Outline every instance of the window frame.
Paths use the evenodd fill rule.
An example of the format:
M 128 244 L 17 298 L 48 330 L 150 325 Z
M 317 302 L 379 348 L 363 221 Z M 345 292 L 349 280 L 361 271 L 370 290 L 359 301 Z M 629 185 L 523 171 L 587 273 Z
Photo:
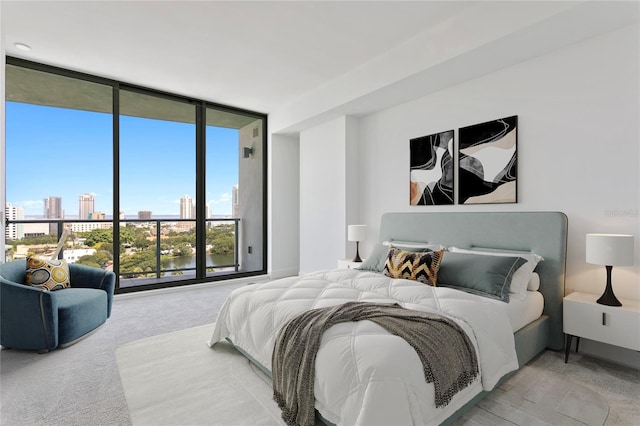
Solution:
M 218 281 L 262 275 L 267 274 L 268 246 L 267 242 L 268 232 L 267 226 L 268 178 L 267 138 L 268 126 L 267 114 L 167 92 L 129 83 L 14 57 L 7 56 L 5 66 L 14 66 L 75 79 L 111 86 L 112 90 L 112 137 L 113 173 L 112 180 L 113 190 L 112 211 L 114 257 L 113 261 L 114 271 L 119 271 L 116 275 L 116 293 L 126 293 Z M 179 280 L 172 280 L 121 288 L 119 272 L 120 243 L 119 232 L 114 232 L 120 228 L 120 124 L 120 90 L 128 91 L 193 105 L 195 106 L 195 152 L 196 160 L 194 165 L 196 178 L 195 196 L 196 206 L 196 277 Z M 207 276 L 206 271 L 206 178 L 206 109 L 212 109 L 253 118 L 262 122 L 262 150 L 265 154 L 262 158 L 262 265 L 262 269 L 255 271 L 244 271 Z

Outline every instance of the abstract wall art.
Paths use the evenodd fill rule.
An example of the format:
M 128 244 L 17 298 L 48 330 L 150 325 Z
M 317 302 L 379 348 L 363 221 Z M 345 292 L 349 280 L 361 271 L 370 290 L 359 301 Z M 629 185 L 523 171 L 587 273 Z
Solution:
M 459 141 L 458 154 L 458 204 L 464 204 L 517 203 L 517 115 L 461 128 L 458 132 Z
M 453 153 L 454 131 L 450 130 L 443 132 L 417 138 L 410 139 L 410 205 L 449 205 L 454 203 L 454 184 Z

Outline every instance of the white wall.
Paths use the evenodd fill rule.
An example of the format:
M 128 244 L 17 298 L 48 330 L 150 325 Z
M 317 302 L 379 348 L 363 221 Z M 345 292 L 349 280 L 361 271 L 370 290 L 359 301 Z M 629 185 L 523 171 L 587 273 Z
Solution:
M 567 290 L 599 292 L 602 284 L 600 267 L 584 264 L 585 234 L 589 232 L 630 233 L 636 235 L 636 257 L 640 255 L 638 150 L 639 142 L 638 27 L 624 29 L 502 70 L 403 105 L 360 119 L 361 148 L 360 207 L 366 224 L 376 227 L 382 213 L 387 211 L 560 210 L 568 214 L 570 227 L 567 273 Z M 408 139 L 515 114 L 519 117 L 518 142 L 518 203 L 508 205 L 413 207 L 408 206 Z M 638 275 L 640 261 L 635 266 L 614 268 L 616 291 L 622 297 L 640 298 Z
M 268 182 L 269 189 L 268 196 L 269 213 L 268 218 L 269 227 L 268 232 L 268 273 L 274 278 L 297 275 L 299 268 L 299 248 L 300 234 L 299 230 L 300 180 L 299 166 L 300 150 L 299 137 L 273 134 L 268 143 L 268 171 L 269 175 Z
M 338 259 L 355 255 L 355 243 L 347 243 L 347 225 L 357 223 L 359 217 L 359 205 L 357 200 L 358 184 L 358 171 L 356 158 L 358 154 L 358 131 L 356 119 L 344 116 L 300 133 L 300 273 L 304 274 L 315 270 L 336 268 Z
M 345 215 L 346 207 L 346 146 L 345 125 L 346 121 L 343 117 L 300 133 L 300 273 L 304 274 L 315 270 L 332 268 L 345 253 L 344 239 L 346 223 Z
M 263 261 L 264 254 L 262 237 L 264 233 L 263 208 L 255 208 L 255 200 L 260 200 L 264 198 L 263 166 L 264 156 L 262 140 L 262 120 L 257 120 L 239 129 L 238 160 L 238 199 L 240 223 L 239 244 L 239 262 L 241 271 L 257 271 L 265 268 Z M 243 151 L 246 146 L 254 150 L 249 158 L 244 158 Z M 251 253 L 248 252 L 251 246 Z
M 640 300 L 640 179 L 639 171 L 640 145 L 639 26 L 631 26 L 569 46 L 426 96 L 358 119 L 344 116 L 303 131 L 300 136 L 300 273 L 334 267 L 336 259 L 345 256 L 345 229 L 347 224 L 357 222 L 369 225 L 369 237 L 360 250 L 364 258 L 377 240 L 377 229 L 382 213 L 391 211 L 563 211 L 568 215 L 569 225 L 566 293 L 581 291 L 600 294 L 604 288 L 605 268 L 584 261 L 585 235 L 591 232 L 629 233 L 636 236 L 636 265 L 629 267 L 614 267 L 613 286 L 618 297 Z M 511 115 L 518 115 L 518 204 L 409 207 L 409 139 L 451 129 L 460 127 Z M 640 353 L 585 340 L 581 347 L 583 352 L 640 367 Z
M 569 229 L 566 292 L 581 291 L 600 294 L 604 288 L 605 268 L 585 263 L 585 234 L 592 232 L 628 233 L 636 236 L 636 264 L 630 267 L 614 267 L 613 284 L 617 296 L 640 300 L 640 204 L 639 147 L 640 143 L 639 38 L 638 26 L 622 29 L 501 70 L 402 105 L 363 118 L 359 120 L 360 165 L 359 193 L 360 217 L 375 232 L 383 212 L 392 211 L 516 211 L 559 210 L 569 215 Z M 518 115 L 518 203 L 507 205 L 410 207 L 408 189 L 409 139 L 510 115 Z M 640 354 L 607 347 L 603 352 L 612 358 L 640 366 Z M 371 235 L 361 252 L 368 255 L 377 235 Z M 580 347 L 588 352 L 590 346 L 588 342 Z

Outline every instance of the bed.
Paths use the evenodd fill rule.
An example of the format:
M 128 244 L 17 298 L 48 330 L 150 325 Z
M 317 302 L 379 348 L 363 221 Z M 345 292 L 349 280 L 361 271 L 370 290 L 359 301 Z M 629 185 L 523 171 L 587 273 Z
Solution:
M 434 287 L 412 280 L 390 278 L 369 267 L 377 261 L 367 260 L 369 270 L 330 270 L 243 287 L 233 292 L 220 311 L 209 345 L 226 340 L 262 369 L 270 374 L 272 357 L 278 331 L 290 320 L 311 309 L 330 307 L 353 301 L 372 303 L 396 303 L 407 309 L 441 314 L 452 320 L 469 336 L 478 355 L 479 373 L 471 383 L 459 391 L 442 407 L 434 403 L 434 385 L 426 382 L 416 352 L 407 342 L 371 321 L 347 322 L 334 325 L 324 333 L 315 361 L 315 408 L 320 419 L 329 424 L 440 424 L 450 422 L 488 393 L 502 380 L 546 348 L 558 350 L 563 348 L 562 319 L 567 229 L 567 217 L 560 212 L 486 212 L 470 213 L 454 212 L 450 213 L 385 213 L 381 220 L 378 244 L 371 256 L 384 252 L 383 242 L 411 242 L 457 248 L 461 254 L 444 254 L 440 271 L 445 276 L 451 276 L 452 267 L 444 268 L 447 259 L 489 258 L 491 253 L 508 251 L 523 264 L 527 254 L 534 254 L 544 259 L 534 266 L 539 282 L 539 291 L 526 291 L 524 297 L 510 297 L 508 301 L 482 295 L 475 290 L 462 292 L 456 287 Z M 504 259 L 501 252 L 496 258 Z

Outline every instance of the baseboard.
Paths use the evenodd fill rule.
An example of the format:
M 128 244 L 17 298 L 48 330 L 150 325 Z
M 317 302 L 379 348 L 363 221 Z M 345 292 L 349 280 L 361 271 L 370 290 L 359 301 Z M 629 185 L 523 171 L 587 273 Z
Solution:
M 177 292 L 188 291 L 200 289 L 226 286 L 231 285 L 239 285 L 267 281 L 270 277 L 267 275 L 254 276 L 217 281 L 198 283 L 200 284 L 192 284 L 183 286 L 171 287 L 127 293 L 122 293 L 114 295 L 114 300 L 142 297 L 150 295 Z
M 276 279 L 294 276 L 297 276 L 299 272 L 298 268 L 286 268 L 284 269 L 274 270 L 270 271 L 269 276 L 270 274 L 271 279 Z

